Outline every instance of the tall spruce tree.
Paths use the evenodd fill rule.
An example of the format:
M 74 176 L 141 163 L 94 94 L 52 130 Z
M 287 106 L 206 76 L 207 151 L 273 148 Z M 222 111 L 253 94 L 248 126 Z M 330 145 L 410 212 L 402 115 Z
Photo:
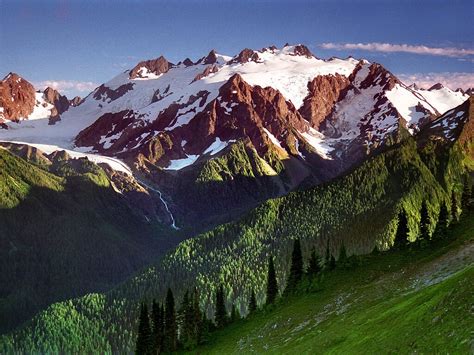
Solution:
M 203 316 L 200 308 L 199 297 L 199 293 L 197 288 L 195 288 L 192 297 L 193 327 L 193 338 L 197 344 L 201 343 L 203 339 L 204 328 L 203 321 Z
M 287 286 L 285 292 L 290 293 L 296 290 L 298 285 L 301 280 L 303 273 L 303 260 L 301 248 L 300 241 L 299 239 L 295 239 L 293 247 L 291 262 L 290 271 L 287 282 Z
M 466 175 L 464 179 L 464 186 L 461 199 L 462 211 L 463 214 L 465 214 L 471 209 L 472 187 L 470 183 L 470 179 L 469 175 Z
M 163 347 L 163 330 L 164 326 L 163 321 L 163 313 L 162 308 L 160 304 L 154 300 L 152 306 L 152 322 L 153 326 L 152 335 L 153 352 L 154 354 L 162 352 Z
M 271 255 L 269 258 L 268 267 L 267 282 L 266 303 L 267 305 L 272 304 L 274 303 L 278 295 L 278 286 L 276 278 L 276 274 L 274 265 L 273 258 Z
M 459 207 L 458 204 L 457 197 L 454 190 L 452 191 L 451 200 L 451 224 L 455 224 L 458 222 L 459 218 L 459 210 L 458 212 Z
M 422 204 L 420 212 L 420 235 L 419 237 L 421 241 L 425 241 L 426 242 L 430 240 L 430 228 L 431 222 L 427 205 L 426 201 L 423 201 Z
M 248 309 L 249 313 L 250 314 L 256 311 L 257 309 L 257 304 L 255 292 L 256 291 L 252 290 L 251 293 L 249 301 Z
M 166 299 L 165 313 L 164 332 L 164 350 L 168 352 L 176 351 L 177 347 L 177 326 L 175 304 L 174 297 L 172 292 L 170 288 L 168 288 Z
M 435 231 L 434 236 L 436 239 L 442 239 L 446 237 L 449 224 L 449 215 L 447 207 L 445 203 L 441 203 L 440 210 L 438 217 L 438 223 L 437 223 Z
M 408 236 L 409 234 L 408 221 L 405 210 L 403 209 L 399 212 L 398 217 L 398 224 L 396 233 L 394 241 L 394 248 L 399 249 L 404 249 L 408 244 Z
M 338 267 L 344 268 L 348 267 L 348 259 L 346 249 L 344 244 L 342 244 L 339 251 L 339 256 L 337 262 Z
M 329 266 L 331 255 L 329 245 L 329 238 L 327 239 L 326 252 L 324 262 L 324 266 L 325 268 L 329 268 Z
M 152 338 L 152 334 L 150 324 L 148 310 L 146 303 L 142 303 L 140 309 L 139 324 L 137 337 L 136 344 L 135 353 L 140 355 L 143 354 L 152 354 L 153 348 Z
M 314 276 L 318 275 L 321 270 L 320 261 L 320 260 L 314 248 L 313 248 L 310 255 L 310 259 L 309 259 L 307 272 L 310 276 Z
M 193 315 L 188 291 L 186 291 L 183 297 L 179 313 L 179 325 L 180 343 L 185 349 L 189 349 L 193 346 L 192 343 L 193 321 L 192 317 Z
M 216 292 L 215 315 L 215 321 L 217 328 L 221 328 L 227 324 L 227 311 L 225 303 L 225 298 L 223 285 L 221 284 L 220 284 Z
M 235 322 L 235 321 L 240 319 L 240 313 L 237 309 L 236 305 L 234 304 L 232 304 L 230 320 L 231 322 Z

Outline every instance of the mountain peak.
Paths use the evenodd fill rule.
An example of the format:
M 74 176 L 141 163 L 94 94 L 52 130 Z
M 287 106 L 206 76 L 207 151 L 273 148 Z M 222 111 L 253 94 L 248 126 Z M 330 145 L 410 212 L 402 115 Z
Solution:
M 202 59 L 202 64 L 215 64 L 217 61 L 217 52 L 214 50 L 216 49 L 212 49 L 207 56 Z
M 139 62 L 130 72 L 129 77 L 130 79 L 143 78 L 154 78 L 158 76 L 167 72 L 174 65 L 168 61 L 164 56 L 157 57 L 159 58 Z
M 26 80 L 21 77 L 21 76 L 16 73 L 12 72 L 10 72 L 1 80 L 4 81 L 13 81 Z
M 428 91 L 439 90 L 444 88 L 444 86 L 440 83 L 436 83 L 438 84 L 435 84 L 428 89 Z
M 228 64 L 239 63 L 243 64 L 251 61 L 256 62 L 260 59 L 258 54 L 259 53 L 251 49 L 245 48 L 236 56 L 230 61 L 229 60 Z

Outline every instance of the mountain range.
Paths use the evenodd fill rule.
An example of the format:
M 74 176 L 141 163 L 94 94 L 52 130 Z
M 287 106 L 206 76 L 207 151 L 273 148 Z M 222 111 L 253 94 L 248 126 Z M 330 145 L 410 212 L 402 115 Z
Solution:
M 193 228 L 198 230 L 230 220 L 267 199 L 285 194 L 300 186 L 311 186 L 328 181 L 360 163 L 374 152 L 399 140 L 406 130 L 412 135 L 443 113 L 467 100 L 468 94 L 438 85 L 426 90 L 404 84 L 381 65 L 364 60 L 331 58 L 327 60 L 319 59 L 304 45 L 287 45 L 279 49 L 273 46 L 259 50 L 245 49 L 235 56 L 220 55 L 214 50 L 194 62 L 188 58 L 175 64 L 162 57 L 141 62 L 98 87 L 85 98 L 69 100 L 52 89 L 36 93 L 29 82 L 12 73 L 2 80 L 0 102 L 4 116 L 0 140 L 34 144 L 48 153 L 62 149 L 91 154 L 97 162 L 112 162 L 107 157 L 118 158 L 127 167 L 118 169 L 120 173 L 132 174 L 143 182 L 142 186 L 158 187 L 166 201 L 160 213 L 146 216 L 182 228 Z M 110 166 L 117 171 L 117 163 Z
M 406 210 L 410 241 L 416 241 L 420 232 L 420 206 L 425 202 L 431 221 L 437 220 L 441 207 L 459 199 L 467 176 L 472 176 L 474 156 L 473 98 L 469 90 L 452 90 L 439 84 L 427 89 L 406 85 L 380 64 L 361 59 L 319 58 L 303 45 L 286 45 L 281 48 L 245 49 L 231 57 L 213 51 L 199 59 L 172 63 L 163 57 L 142 61 L 96 88 L 87 97 L 70 99 L 50 88 L 38 91 L 27 80 L 12 72 L 0 82 L 0 254 L 3 273 L 0 282 L 0 352 L 133 352 L 138 305 L 142 300 L 163 299 L 168 286 L 179 296 L 196 285 L 202 296 L 199 304 L 210 318 L 215 310 L 212 297 L 219 283 L 225 285 L 225 301 L 246 315 L 250 289 L 256 292 L 259 305 L 264 302 L 265 268 L 269 255 L 276 256 L 277 279 L 280 286 L 287 277 L 292 240 L 301 239 L 304 257 L 312 251 L 337 256 L 342 248 L 350 255 L 368 254 L 374 250 L 386 251 L 392 247 L 400 210 Z M 437 225 L 433 223 L 427 227 L 431 234 Z

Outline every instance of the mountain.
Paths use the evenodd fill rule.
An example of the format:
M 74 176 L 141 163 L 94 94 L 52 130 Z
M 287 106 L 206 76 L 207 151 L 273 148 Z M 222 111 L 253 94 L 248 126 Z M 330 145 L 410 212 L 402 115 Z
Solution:
M 3 128 L 8 128 L 6 123 L 10 121 L 17 122 L 24 120 L 33 120 L 38 119 L 51 118 L 53 121 L 59 119 L 60 115 L 71 107 L 79 105 L 81 100 L 78 96 L 71 100 L 60 94 L 54 89 L 47 87 L 43 92 L 35 90 L 32 84 L 17 74 L 15 73 L 9 73 L 4 79 L 0 81 L 0 123 Z
M 0 147 L 0 267 L 0 332 L 7 332 L 33 316 L 37 312 L 55 302 L 83 295 L 89 292 L 106 291 L 158 257 L 181 239 L 152 220 L 153 206 L 162 204 L 157 197 L 153 198 L 146 190 L 132 189 L 132 182 L 127 180 L 127 190 L 121 188 L 120 182 L 126 179 L 125 173 L 110 180 L 106 174 L 107 165 L 102 168 L 85 158 L 72 159 L 65 151 L 47 154 L 33 147 L 15 144 L 3 143 Z M 136 208 L 138 200 L 143 208 Z
M 140 180 L 161 191 L 178 226 L 200 231 L 235 218 L 269 198 L 283 195 L 300 187 L 317 185 L 342 174 L 358 164 L 379 149 L 398 142 L 407 131 L 412 134 L 441 114 L 443 110 L 455 107 L 467 99 L 469 95 L 440 88 L 424 91 L 408 87 L 382 66 L 365 60 L 331 58 L 327 60 L 317 58 L 304 45 L 286 46 L 280 49 L 273 46 L 259 50 L 245 49 L 231 58 L 213 51 L 194 62 L 188 59 L 175 64 L 162 57 L 143 61 L 95 89 L 79 106 L 70 108 L 62 114 L 60 120 L 38 120 L 21 124 L 7 123 L 7 129 L 0 132 L 0 140 L 48 144 L 64 148 L 119 158 L 126 163 Z
M 393 246 L 400 209 L 406 210 L 410 242 L 415 242 L 419 235 L 422 204 L 426 203 L 430 222 L 427 228 L 429 233 L 433 232 L 441 206 L 447 206 L 451 214 L 458 212 L 452 210 L 452 200 L 459 201 L 467 173 L 473 172 L 472 144 L 473 98 L 429 123 L 414 136 L 405 136 L 401 142 L 388 146 L 342 176 L 329 182 L 267 201 L 238 220 L 224 225 L 182 242 L 162 259 L 154 263 L 142 272 L 107 293 L 94 293 L 72 300 L 53 304 L 13 333 L 2 337 L 0 341 L 2 352 L 16 351 L 49 352 L 73 352 L 77 351 L 124 352 L 133 351 L 139 302 L 156 298 L 163 300 L 167 288 L 171 287 L 179 300 L 187 289 L 198 286 L 201 296 L 201 305 L 210 317 L 213 313 L 213 296 L 219 284 L 224 286 L 227 306 L 234 304 L 245 314 L 251 289 L 256 291 L 259 303 L 263 302 L 266 282 L 266 265 L 269 255 L 275 256 L 278 284 L 283 285 L 287 276 L 293 239 L 300 238 L 305 261 L 313 247 L 321 257 L 327 253 L 336 257 L 343 246 L 349 255 L 369 254 L 375 249 L 385 251 Z M 418 296 L 424 298 L 432 294 L 428 290 Z

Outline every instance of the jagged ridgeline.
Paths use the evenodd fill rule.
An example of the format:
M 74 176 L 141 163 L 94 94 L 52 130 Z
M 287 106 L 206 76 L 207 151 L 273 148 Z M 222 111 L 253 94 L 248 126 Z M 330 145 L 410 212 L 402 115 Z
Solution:
M 274 255 L 278 284 L 283 285 L 288 269 L 293 238 L 301 239 L 304 259 L 307 260 L 312 246 L 323 256 L 327 246 L 335 257 L 343 245 L 349 255 L 368 253 L 376 246 L 380 249 L 390 249 L 397 227 L 397 215 L 402 208 L 407 212 L 410 240 L 414 240 L 419 232 L 421 206 L 425 200 L 431 218 L 430 233 L 434 230 L 441 204 L 451 205 L 452 193 L 460 199 L 465 173 L 473 167 L 472 126 L 472 106 L 467 103 L 435 121 L 417 138 L 409 137 L 401 143 L 388 148 L 337 180 L 305 191 L 298 191 L 277 199 L 269 200 L 237 222 L 227 224 L 182 243 L 159 263 L 106 294 L 93 294 L 77 299 L 54 304 L 39 314 L 15 333 L 1 338 L 0 352 L 7 352 L 13 349 L 31 352 L 78 352 L 133 351 L 140 300 L 156 298 L 162 300 L 167 288 L 171 287 L 179 300 L 186 289 L 197 286 L 201 293 L 201 305 L 210 315 L 212 311 L 212 297 L 219 283 L 223 283 L 228 309 L 233 302 L 245 313 L 251 290 L 256 290 L 259 303 L 263 302 L 268 255 Z M 458 117 L 461 110 L 467 119 L 446 134 L 450 116 Z
M 155 259 L 161 249 L 159 237 L 161 231 L 157 226 L 143 223 L 142 218 L 125 203 L 123 197 L 114 191 L 103 169 L 86 159 L 67 160 L 67 153 L 60 152 L 48 158 L 37 149 L 25 146 L 6 144 L 0 150 L 0 332 L 10 331 L 52 303 L 93 291 L 109 289 Z M 9 148 L 15 155 L 3 148 Z

